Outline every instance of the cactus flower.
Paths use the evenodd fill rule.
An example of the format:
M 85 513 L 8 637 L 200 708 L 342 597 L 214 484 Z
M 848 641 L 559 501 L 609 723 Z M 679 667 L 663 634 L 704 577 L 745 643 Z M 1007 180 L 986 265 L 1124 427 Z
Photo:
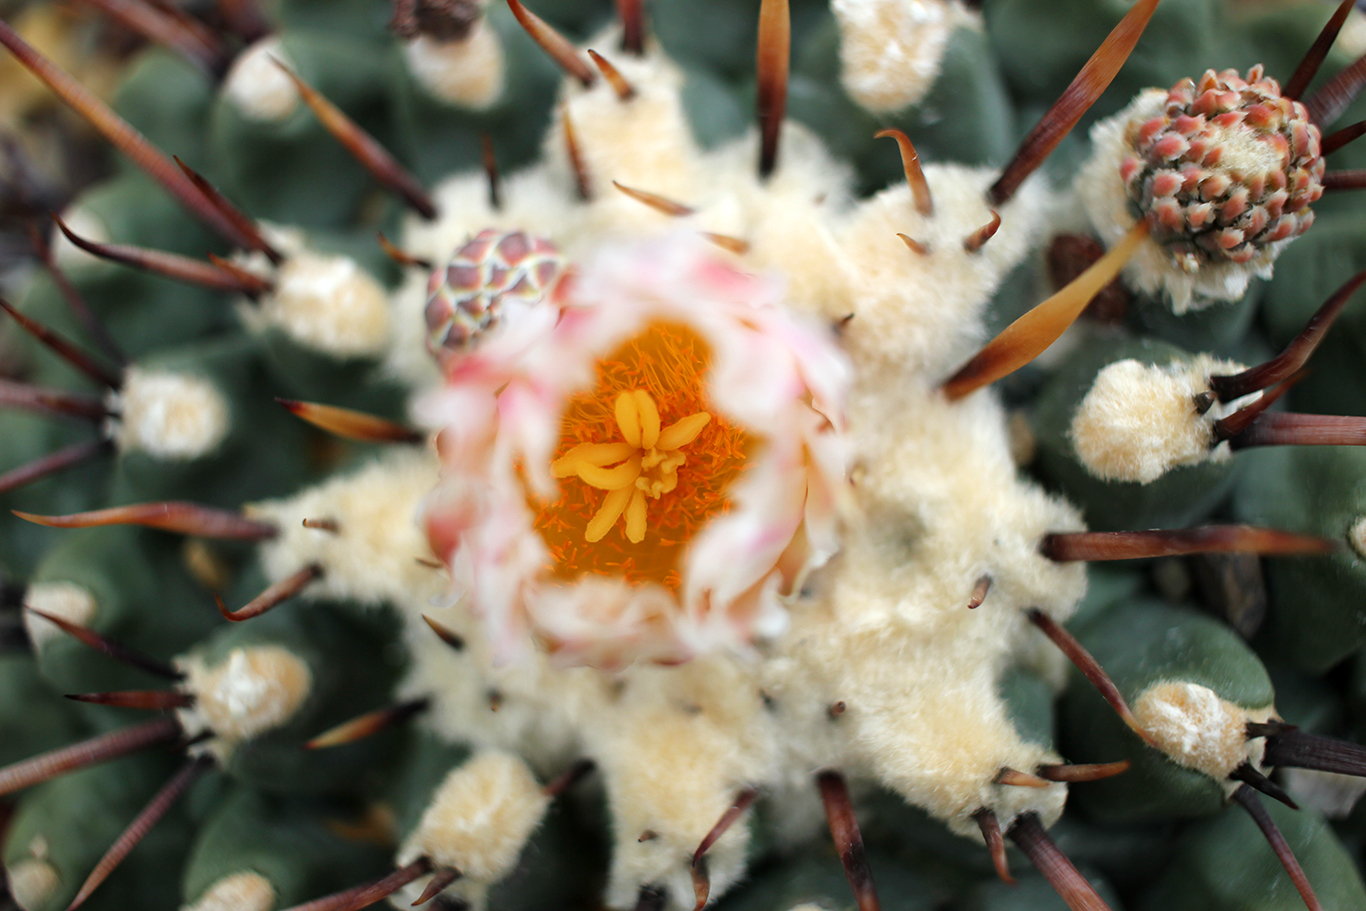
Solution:
M 782 307 L 779 283 L 742 272 L 694 237 L 672 235 L 644 243 L 604 248 L 534 304 L 475 339 L 467 350 L 442 349 L 446 383 L 420 405 L 421 417 L 437 429 L 443 479 L 426 504 L 424 522 L 433 550 L 449 564 L 457 591 L 486 619 L 500 657 L 509 659 L 535 639 L 562 661 L 614 667 L 637 661 L 675 662 L 779 634 L 787 624 L 782 599 L 836 549 L 837 504 L 844 481 L 841 402 L 849 371 L 832 338 L 796 322 Z

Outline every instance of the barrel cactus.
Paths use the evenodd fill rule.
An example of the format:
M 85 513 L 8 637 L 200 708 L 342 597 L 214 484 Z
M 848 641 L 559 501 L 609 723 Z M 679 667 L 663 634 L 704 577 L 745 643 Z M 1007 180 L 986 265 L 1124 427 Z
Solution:
M 32 226 L 33 268 L 6 293 L 0 376 L 0 794 L 7 901 L 23 908 L 343 909 L 368 906 L 833 909 L 1362 908 L 1362 590 L 1366 535 L 1358 356 L 1366 230 L 1349 192 L 1362 186 L 1366 21 L 1350 0 L 1237 4 L 1220 0 L 651 0 L 293 0 L 172 4 L 91 2 L 138 34 L 108 105 L 1 22 L 0 43 L 119 150 L 108 175 Z

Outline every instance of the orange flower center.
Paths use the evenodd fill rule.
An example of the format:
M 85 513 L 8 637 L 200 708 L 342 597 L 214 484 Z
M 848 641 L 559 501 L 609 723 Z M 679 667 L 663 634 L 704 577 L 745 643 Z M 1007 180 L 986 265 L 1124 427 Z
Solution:
M 742 469 L 755 439 L 720 415 L 707 401 L 703 382 L 712 356 L 706 342 L 687 325 L 656 322 L 596 363 L 597 386 L 568 400 L 551 473 L 561 480 L 561 495 L 551 503 L 531 503 L 535 526 L 548 545 L 555 575 L 570 582 L 590 573 L 623 578 L 632 583 L 656 582 L 676 591 L 681 582 L 680 563 L 687 542 L 712 517 L 731 508 L 726 491 Z

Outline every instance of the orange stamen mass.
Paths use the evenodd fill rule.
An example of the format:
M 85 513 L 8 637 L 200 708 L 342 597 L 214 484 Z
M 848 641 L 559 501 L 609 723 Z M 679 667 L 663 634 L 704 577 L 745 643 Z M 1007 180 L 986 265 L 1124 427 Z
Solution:
M 568 399 L 551 473 L 562 480 L 560 497 L 549 503 L 532 502 L 534 524 L 552 554 L 554 576 L 570 582 L 588 574 L 620 577 L 631 583 L 655 582 L 676 591 L 681 583 L 681 560 L 687 544 L 709 519 L 730 509 L 727 493 L 758 440 L 722 416 L 708 400 L 704 383 L 712 355 L 708 344 L 691 327 L 658 321 L 596 363 L 597 386 Z

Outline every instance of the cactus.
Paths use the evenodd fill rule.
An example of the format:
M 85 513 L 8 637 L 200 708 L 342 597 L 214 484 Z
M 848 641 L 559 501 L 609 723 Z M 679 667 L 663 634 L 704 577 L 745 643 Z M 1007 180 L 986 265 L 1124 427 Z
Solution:
M 7 304 L 0 388 L 0 762 L 0 820 L 9 896 L 20 908 L 342 909 L 388 900 L 396 907 L 831 908 L 959 908 L 1361 908 L 1361 564 L 1366 548 L 1358 450 L 1366 435 L 1353 385 L 1366 240 L 1349 191 L 1361 186 L 1360 112 L 1362 15 L 1349 0 L 1253 6 L 1205 0 L 831 0 L 618 0 L 292 0 L 169 5 L 91 3 L 146 33 L 108 108 L 1 22 L 0 42 L 111 141 L 123 157 L 36 234 L 35 269 Z

